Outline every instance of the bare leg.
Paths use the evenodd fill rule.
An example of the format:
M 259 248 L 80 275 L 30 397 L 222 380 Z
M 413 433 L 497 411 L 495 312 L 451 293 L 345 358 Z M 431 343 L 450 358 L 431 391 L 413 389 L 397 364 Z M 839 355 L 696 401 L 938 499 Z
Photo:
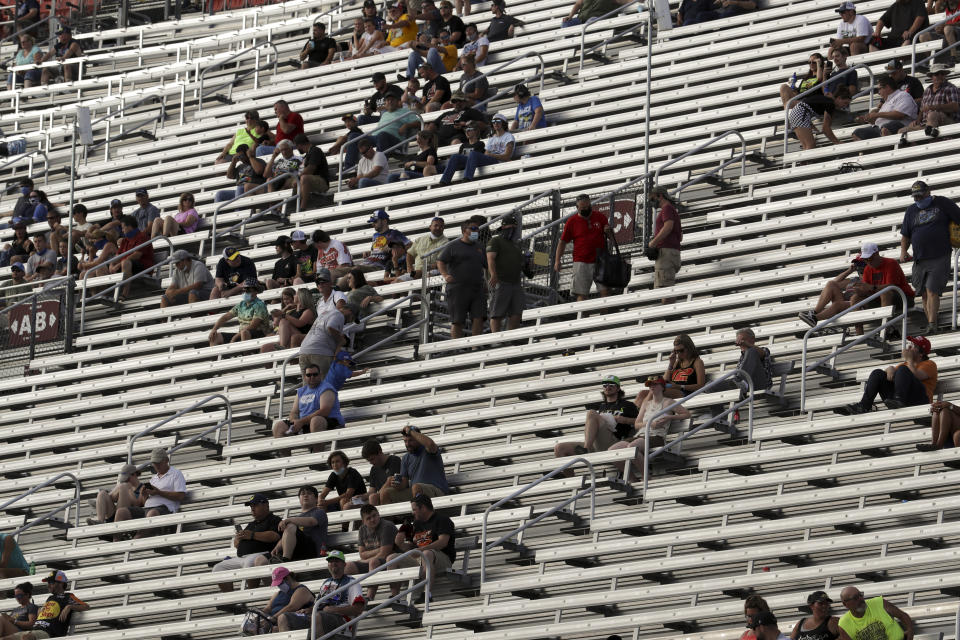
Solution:
M 597 434 L 600 426 L 599 421 L 599 414 L 593 410 L 589 410 L 586 414 L 584 433 L 584 447 L 590 451 L 595 451 Z
M 296 534 L 297 526 L 289 523 L 285 528 L 281 537 L 282 555 L 286 558 L 292 558 L 296 547 Z
M 116 511 L 116 506 L 109 494 L 106 490 L 100 490 L 97 495 L 96 502 L 96 506 L 97 520 L 102 523 L 113 516 Z
M 451 339 L 455 339 L 463 337 L 463 323 L 452 323 L 450 333 Z
M 482 335 L 483 329 L 484 319 L 480 318 L 472 318 L 471 325 L 471 332 L 472 336 L 477 336 Z
M 496 333 L 500 332 L 502 324 L 502 318 L 490 318 L 490 323 L 491 333 Z

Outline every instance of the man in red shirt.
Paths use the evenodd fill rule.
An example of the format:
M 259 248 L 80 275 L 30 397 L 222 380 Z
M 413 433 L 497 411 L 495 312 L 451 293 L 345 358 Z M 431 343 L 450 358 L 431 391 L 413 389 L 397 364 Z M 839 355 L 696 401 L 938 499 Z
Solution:
M 153 246 L 148 244 L 118 262 L 112 263 L 109 268 L 112 274 L 122 270 L 122 279 L 125 280 L 145 270 L 154 265 L 154 255 Z M 117 241 L 120 255 L 146 242 L 151 238 L 139 229 L 136 218 L 131 215 L 123 215 L 121 220 L 122 237 Z M 130 282 L 123 286 L 119 300 L 123 301 L 130 295 Z
M 851 304 L 855 304 L 890 285 L 898 286 L 906 295 L 908 308 L 913 306 L 915 292 L 907 281 L 902 269 L 896 260 L 880 256 L 878 245 L 872 242 L 866 242 L 862 244 L 860 257 L 865 260 L 866 264 L 861 281 L 854 285 L 854 294 L 851 300 Z M 901 305 L 901 298 L 892 290 L 880 296 L 880 306 L 894 306 L 897 311 Z M 862 325 L 856 325 L 858 335 L 863 333 Z M 887 337 L 892 338 L 892 330 L 888 328 Z M 900 339 L 898 334 L 895 339 Z
M 278 119 L 275 137 L 274 146 L 263 145 L 259 145 L 256 150 L 256 156 L 271 155 L 281 140 L 288 139 L 292 142 L 298 134 L 305 134 L 303 117 L 298 113 L 291 111 L 287 102 L 283 100 L 278 100 L 274 105 L 274 111 Z
M 660 208 L 654 224 L 654 235 L 649 243 L 649 247 L 658 249 L 658 255 L 655 262 L 654 281 L 654 288 L 673 286 L 676 282 L 676 275 L 681 265 L 680 251 L 682 238 L 682 230 L 680 218 L 668 191 L 665 187 L 657 186 L 652 189 L 650 194 L 652 202 Z M 662 298 L 662 304 L 672 303 L 676 298 Z
M 554 269 L 559 273 L 561 266 L 561 260 L 568 243 L 573 242 L 573 281 L 571 289 L 578 302 L 587 299 L 591 288 L 598 251 L 605 246 L 604 235 L 612 235 L 606 215 L 593 210 L 589 196 L 582 194 L 576 198 L 577 214 L 570 216 L 565 224 L 556 252 Z M 608 296 L 608 290 L 598 284 L 598 290 L 601 296 Z

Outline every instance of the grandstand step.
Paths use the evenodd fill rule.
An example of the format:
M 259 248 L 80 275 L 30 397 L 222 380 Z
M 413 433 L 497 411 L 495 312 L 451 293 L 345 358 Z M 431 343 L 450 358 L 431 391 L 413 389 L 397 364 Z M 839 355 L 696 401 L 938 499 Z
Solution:
M 834 525 L 835 528 L 846 533 L 857 534 L 866 532 L 866 526 L 862 523 L 851 522 L 849 523 L 841 523 Z
M 919 499 L 920 495 L 919 491 L 911 490 L 906 491 L 900 491 L 892 492 L 888 495 L 893 499 L 903 501 L 909 501 Z
M 874 448 L 868 448 L 860 450 L 860 454 L 865 456 L 872 457 L 887 457 L 893 455 L 893 453 L 889 447 L 878 447 Z
M 622 534 L 639 537 L 650 535 L 654 532 L 646 527 L 630 527 L 619 530 Z
M 750 588 L 734 588 L 732 589 L 727 589 L 720 591 L 726 596 L 740 600 L 744 600 L 755 593 L 754 589 Z
M 826 478 L 816 478 L 808 480 L 806 484 L 819 488 L 830 488 L 838 486 L 837 479 L 828 477 Z
M 942 537 L 932 537 L 930 538 L 921 538 L 912 541 L 912 544 L 934 550 L 946 548 L 947 545 Z
M 602 615 L 604 617 L 612 617 L 620 614 L 619 609 L 614 605 L 596 605 L 585 607 L 585 610 Z
M 886 571 L 867 571 L 865 572 L 861 572 L 855 573 L 855 576 L 860 579 L 873 582 L 881 582 L 890 579 Z
M 733 466 L 728 468 L 728 471 L 737 475 L 746 476 L 755 475 L 762 472 L 760 465 L 741 465 L 739 466 Z
M 112 618 L 110 619 L 104 619 L 99 621 L 99 624 L 112 629 L 119 630 L 130 628 L 132 626 L 128 618 Z
M 513 464 L 513 459 L 509 457 L 496 457 L 492 458 L 487 458 L 483 460 L 483 463 L 488 466 L 496 467 L 507 466 Z
M 725 550 L 729 548 L 729 543 L 725 540 L 719 539 L 717 540 L 707 540 L 698 542 L 697 545 L 703 548 L 714 551 L 721 551 Z
M 795 566 L 800 568 L 808 566 L 813 563 L 812 562 L 808 554 L 800 554 L 798 555 L 788 555 L 779 557 L 778 560 L 783 563 Z
M 643 579 L 665 585 L 666 584 L 671 584 L 676 581 L 672 572 L 652 572 L 641 574 Z

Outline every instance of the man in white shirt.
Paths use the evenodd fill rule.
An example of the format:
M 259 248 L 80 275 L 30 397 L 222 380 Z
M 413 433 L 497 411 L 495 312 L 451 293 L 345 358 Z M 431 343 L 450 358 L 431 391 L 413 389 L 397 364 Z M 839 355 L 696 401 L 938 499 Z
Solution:
M 857 122 L 866 123 L 871 126 L 856 128 L 852 134 L 853 140 L 865 140 L 893 134 L 911 123 L 916 119 L 918 111 L 916 102 L 908 93 L 897 88 L 897 82 L 888 76 L 882 76 L 878 81 L 878 90 L 882 100 L 882 104 L 865 115 L 856 118 Z
M 835 37 L 830 39 L 830 49 L 828 53 L 828 58 L 835 51 L 845 46 L 849 47 L 851 55 L 867 53 L 872 30 L 870 20 L 865 16 L 857 14 L 854 4 L 849 1 L 843 1 L 836 11 L 840 15 L 841 19 L 837 27 Z
M 155 473 L 146 484 L 142 486 L 139 498 L 139 506 L 118 508 L 113 522 L 120 522 L 125 520 L 176 513 L 179 509 L 180 504 L 186 496 L 186 483 L 182 472 L 170 465 L 167 451 L 162 446 L 152 450 L 150 461 Z M 141 538 L 151 534 L 151 530 L 139 530 L 135 537 Z M 119 540 L 119 536 L 115 536 L 115 541 Z
M 360 156 L 357 167 L 357 175 L 349 179 L 347 183 L 349 188 L 365 188 L 371 186 L 375 186 L 386 183 L 389 175 L 389 167 L 386 155 L 375 148 L 370 138 L 365 138 L 358 141 L 357 145 Z

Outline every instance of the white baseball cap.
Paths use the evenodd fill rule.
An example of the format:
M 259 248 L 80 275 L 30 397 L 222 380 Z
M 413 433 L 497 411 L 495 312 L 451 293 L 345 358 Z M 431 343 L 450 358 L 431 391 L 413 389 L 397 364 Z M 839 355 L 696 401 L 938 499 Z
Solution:
M 868 259 L 879 252 L 878 244 L 871 242 L 864 242 L 861 247 L 860 257 L 864 259 Z

